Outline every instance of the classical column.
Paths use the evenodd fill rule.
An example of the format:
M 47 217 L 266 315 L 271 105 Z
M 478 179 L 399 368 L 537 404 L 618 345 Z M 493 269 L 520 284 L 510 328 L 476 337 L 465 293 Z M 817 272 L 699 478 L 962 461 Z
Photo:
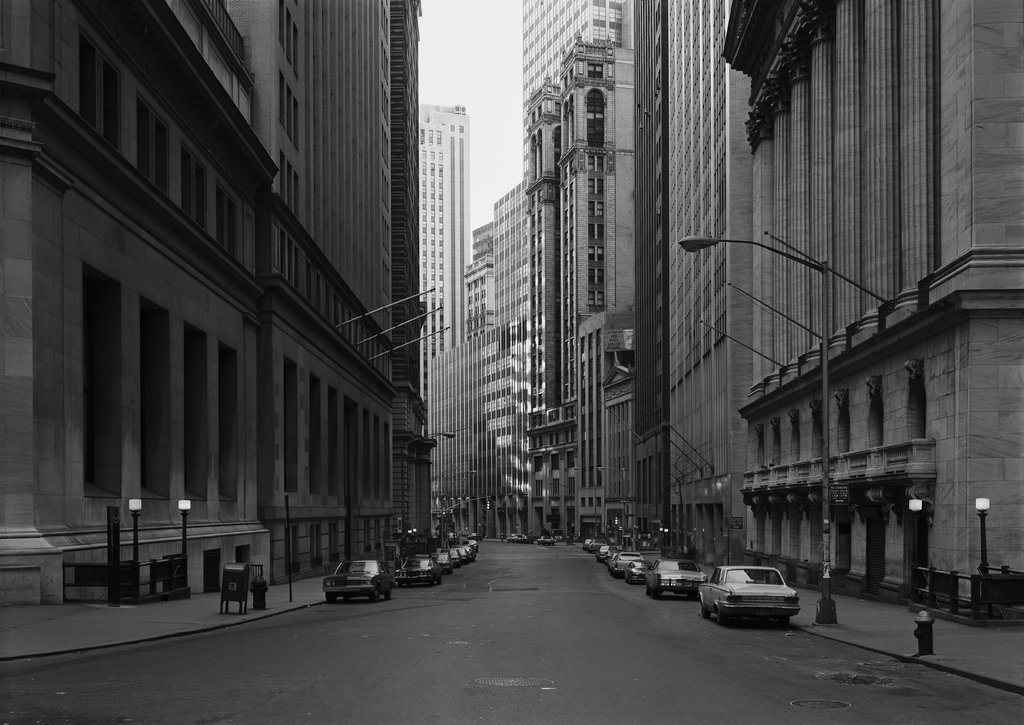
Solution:
M 791 162 L 788 195 L 789 237 L 778 235 L 792 246 L 810 254 L 810 162 L 811 146 L 810 127 L 811 113 L 809 49 L 802 36 L 787 43 L 783 50 L 791 76 L 790 147 Z M 811 326 L 811 311 L 820 297 L 811 298 L 810 277 L 814 270 L 787 262 L 786 279 L 790 280 L 783 311 L 806 326 Z M 784 325 L 787 345 L 783 351 L 782 362 L 788 362 L 807 352 L 812 346 L 807 334 L 792 324 Z
M 933 257 L 931 245 L 936 233 L 934 132 L 933 23 L 934 3 L 930 0 L 903 0 L 901 6 L 900 45 L 900 100 L 899 117 L 900 145 L 900 170 L 901 276 L 899 280 L 899 307 L 906 306 L 910 312 L 916 309 L 918 281 L 930 271 Z
M 860 246 L 862 242 L 862 176 L 861 111 L 862 53 L 860 41 L 863 33 L 862 0 L 838 0 L 836 5 L 835 28 L 835 117 L 833 137 L 835 176 L 835 214 L 834 233 L 836 257 L 832 267 L 853 278 L 860 277 Z M 861 311 L 858 292 L 849 284 L 834 285 L 836 300 L 834 315 L 837 325 L 841 328 L 856 321 Z
M 771 109 L 763 94 L 758 100 L 747 124 L 748 138 L 752 148 L 753 233 L 754 239 L 761 239 L 763 230 L 773 230 L 775 193 L 774 158 L 774 144 Z M 758 247 L 753 247 L 752 293 L 757 299 L 771 301 L 775 293 L 775 285 L 768 258 L 776 256 Z M 771 315 L 759 305 L 753 305 L 753 346 L 773 359 L 775 354 Z M 775 372 L 768 361 L 759 355 L 753 355 L 752 362 L 754 367 L 752 380 L 756 385 Z
M 834 152 L 833 143 L 834 126 L 833 109 L 835 38 L 833 32 L 833 18 L 824 12 L 818 11 L 811 15 L 811 107 L 812 111 L 810 204 L 811 228 L 809 253 L 816 259 L 827 260 L 834 266 L 835 260 L 833 201 Z M 821 275 L 811 272 L 811 300 L 821 300 Z M 834 318 L 822 326 L 816 318 L 810 322 L 813 330 L 827 330 L 831 336 L 836 330 Z M 821 305 L 813 304 L 817 317 L 822 314 Z
M 863 211 L 865 222 L 864 243 L 862 247 L 862 275 L 846 273 L 866 287 L 888 298 L 893 295 L 899 249 L 899 221 L 897 217 L 899 152 L 898 148 L 897 107 L 899 70 L 896 66 L 896 19 L 897 9 L 895 0 L 865 0 L 865 85 L 864 148 L 866 201 Z M 862 307 L 868 327 L 877 323 L 877 302 L 861 294 Z
M 786 79 L 781 76 L 775 76 L 772 80 L 773 87 L 772 104 L 774 115 L 772 123 L 774 130 L 773 158 L 774 180 L 774 223 L 772 233 L 782 239 L 789 240 L 788 205 L 790 162 L 790 122 L 789 89 Z M 766 300 L 773 308 L 787 310 L 786 291 L 788 286 L 785 266 L 790 263 L 780 255 L 772 254 L 770 262 L 763 267 L 771 269 L 772 278 L 780 283 L 775 285 L 773 297 Z M 782 324 L 773 317 L 771 322 L 774 332 L 773 336 L 775 341 L 773 348 L 778 353 L 788 352 L 785 334 L 787 323 Z

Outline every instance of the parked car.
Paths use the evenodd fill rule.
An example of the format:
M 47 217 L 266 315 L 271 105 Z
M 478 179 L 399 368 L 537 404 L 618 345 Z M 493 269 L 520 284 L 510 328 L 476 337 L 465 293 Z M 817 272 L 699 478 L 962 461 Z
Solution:
M 404 585 L 408 586 L 415 583 L 424 583 L 430 585 L 440 584 L 443 572 L 441 567 L 434 559 L 427 557 L 417 557 L 404 561 L 396 573 L 395 579 L 396 585 L 400 587 Z
M 451 555 L 448 551 L 441 551 L 436 554 L 436 561 L 441 568 L 443 574 L 453 574 L 454 566 Z
M 605 564 L 610 557 L 619 552 L 622 548 L 612 545 L 601 545 L 596 551 L 595 558 L 597 562 Z
M 631 551 L 621 551 L 610 557 L 607 563 L 609 574 L 615 578 L 623 578 L 625 570 L 629 563 L 636 561 L 642 561 L 643 557 L 640 553 Z
M 334 603 L 339 596 L 346 601 L 355 596 L 367 596 L 372 602 L 376 602 L 382 596 L 389 601 L 395 581 L 394 575 L 386 563 L 376 560 L 353 560 L 340 562 L 333 574 L 324 577 L 322 587 L 327 602 Z
M 459 545 L 461 546 L 455 547 L 458 551 L 461 557 L 464 564 L 474 561 L 476 557 L 475 551 L 473 551 L 471 547 L 467 546 L 463 546 Z
M 724 625 L 732 618 L 774 618 L 782 624 L 788 624 L 790 618 L 800 612 L 798 593 L 786 584 L 780 572 L 772 566 L 717 566 L 708 581 L 699 585 L 700 614 L 704 618 L 709 618 L 714 612 L 720 625 Z
M 537 539 L 537 544 L 543 546 L 552 546 L 555 544 L 555 540 L 552 536 L 548 535 L 543 535 Z
M 592 539 L 587 539 L 582 548 L 586 552 L 594 554 L 601 545 L 610 545 L 610 542 L 604 538 L 590 538 Z
M 664 593 L 683 595 L 697 600 L 699 584 L 707 580 L 707 576 L 695 561 L 680 559 L 660 559 L 646 572 L 645 585 L 645 594 L 656 599 Z
M 469 539 L 466 544 L 473 549 L 477 554 L 479 551 L 479 543 L 477 539 Z
M 468 560 L 463 555 L 458 547 L 453 547 L 448 551 L 454 568 L 460 568 L 463 564 L 467 564 Z
M 652 565 L 650 561 L 643 559 L 637 561 L 631 561 L 624 570 L 624 579 L 626 584 L 643 584 L 646 579 L 646 573 Z

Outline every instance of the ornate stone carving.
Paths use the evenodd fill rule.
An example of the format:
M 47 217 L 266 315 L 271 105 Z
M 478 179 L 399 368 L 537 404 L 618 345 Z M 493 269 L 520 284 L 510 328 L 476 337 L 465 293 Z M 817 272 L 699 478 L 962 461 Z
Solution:
M 840 388 L 835 390 L 834 397 L 838 408 L 843 409 L 847 408 L 849 404 L 849 392 L 848 388 Z
M 865 382 L 868 388 L 869 398 L 875 398 L 882 396 L 882 377 L 879 375 L 872 375 L 867 378 Z
M 908 374 L 908 382 L 912 383 L 923 380 L 924 374 L 924 360 L 921 358 L 914 358 L 906 361 L 905 366 L 904 367 Z
M 764 423 L 756 423 L 753 427 L 756 436 L 758 440 L 763 440 L 764 430 Z
M 769 419 L 769 424 L 773 432 L 778 432 L 780 427 L 780 417 L 773 417 Z
M 809 409 L 811 410 L 812 416 L 816 417 L 820 415 L 822 406 L 821 400 L 817 399 L 812 399 L 809 403 Z
M 787 414 L 791 425 L 795 427 L 795 426 L 799 425 L 800 416 L 800 412 L 798 408 L 794 408 L 789 410 Z

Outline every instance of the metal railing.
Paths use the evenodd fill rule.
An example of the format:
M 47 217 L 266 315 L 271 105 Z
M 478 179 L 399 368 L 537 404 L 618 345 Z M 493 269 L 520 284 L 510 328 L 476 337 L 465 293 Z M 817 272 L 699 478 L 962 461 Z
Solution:
M 155 601 L 190 597 L 187 572 L 187 558 L 181 555 L 170 555 L 163 558 L 140 562 L 122 561 L 114 567 L 119 580 L 113 583 L 119 585 L 120 597 L 114 596 L 118 601 L 111 602 L 111 567 L 105 563 L 70 562 L 63 565 L 63 601 L 68 602 L 78 601 L 140 604 Z
M 963 574 L 956 570 L 947 571 L 929 567 L 913 567 L 912 572 L 912 586 L 911 593 L 913 601 L 935 609 L 944 608 L 952 615 L 964 615 L 974 619 L 1007 618 L 1002 606 L 1024 604 L 1024 572 L 1016 571 L 1007 566 L 984 568 L 984 573 Z

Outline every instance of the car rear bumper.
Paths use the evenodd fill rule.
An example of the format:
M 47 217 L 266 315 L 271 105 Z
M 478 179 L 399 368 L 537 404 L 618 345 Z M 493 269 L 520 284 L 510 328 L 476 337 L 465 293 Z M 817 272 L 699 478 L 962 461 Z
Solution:
M 776 605 L 734 604 L 719 602 L 718 607 L 726 616 L 755 618 L 768 617 L 787 617 L 797 615 L 800 610 L 800 606 Z

